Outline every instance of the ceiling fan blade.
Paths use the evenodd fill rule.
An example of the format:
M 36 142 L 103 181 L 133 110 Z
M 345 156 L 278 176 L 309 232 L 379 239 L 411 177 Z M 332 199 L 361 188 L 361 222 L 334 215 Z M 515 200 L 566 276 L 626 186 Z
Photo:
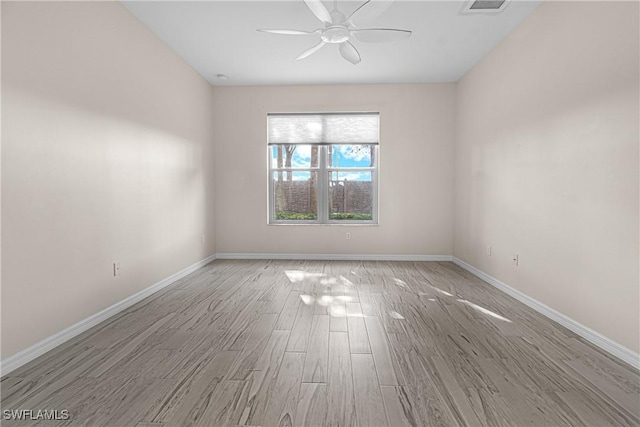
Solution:
M 380 43 L 397 41 L 411 37 L 412 31 L 407 30 L 379 28 L 372 28 L 370 29 L 355 29 L 351 30 L 359 41 L 366 43 Z
M 347 21 L 353 22 L 352 20 L 354 16 L 357 22 L 367 22 L 372 21 L 380 15 L 387 9 L 390 7 L 394 0 L 368 0 L 364 3 L 350 15 Z
M 307 31 L 296 30 L 292 30 L 266 29 L 259 29 L 256 31 L 267 33 L 286 35 L 306 35 L 318 33 L 321 30 Z
M 316 17 L 321 21 L 328 24 L 332 23 L 331 15 L 327 9 L 324 5 L 320 0 L 303 0 L 307 6 Z
M 326 44 L 323 40 L 321 42 L 311 48 L 308 49 L 301 53 L 295 60 L 297 61 L 305 58 L 316 52 Z
M 345 41 L 339 45 L 339 51 L 342 57 L 348 61 L 355 65 L 361 61 L 361 58 L 357 50 L 349 41 Z

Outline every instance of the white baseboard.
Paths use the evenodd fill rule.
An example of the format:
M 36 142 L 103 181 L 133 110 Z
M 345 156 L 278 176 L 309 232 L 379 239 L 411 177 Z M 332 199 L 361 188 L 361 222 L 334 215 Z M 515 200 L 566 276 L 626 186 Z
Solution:
M 502 291 L 547 317 L 563 326 L 607 352 L 635 368 L 640 370 L 640 355 L 567 316 L 517 290 L 456 257 L 453 257 L 453 262 L 486 282 Z
M 452 255 L 401 255 L 367 254 L 304 254 L 282 253 L 216 253 L 216 259 L 258 259 L 281 260 L 327 260 L 374 261 L 452 261 Z
M 3 376 L 31 361 L 67 341 L 96 325 L 119 313 L 158 291 L 168 286 L 216 259 L 214 254 L 168 277 L 137 293 L 130 296 L 119 302 L 61 331 L 5 359 L 0 362 L 0 376 Z

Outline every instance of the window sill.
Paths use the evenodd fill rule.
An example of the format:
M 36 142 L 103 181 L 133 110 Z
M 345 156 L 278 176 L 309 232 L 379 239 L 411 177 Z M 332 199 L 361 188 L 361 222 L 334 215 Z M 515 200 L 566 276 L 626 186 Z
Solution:
M 372 227 L 378 227 L 380 223 L 369 223 L 361 222 L 345 223 L 341 222 L 337 223 L 324 223 L 302 222 L 297 223 L 285 222 L 268 222 L 267 225 L 270 226 L 318 226 L 322 227 L 331 226 L 339 226 Z

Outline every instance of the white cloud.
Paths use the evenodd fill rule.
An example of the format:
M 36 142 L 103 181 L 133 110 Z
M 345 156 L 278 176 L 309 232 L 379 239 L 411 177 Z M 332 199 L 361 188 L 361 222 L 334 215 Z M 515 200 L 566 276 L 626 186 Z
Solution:
M 338 145 L 338 150 L 342 157 L 351 159 L 359 162 L 360 161 L 366 160 L 370 161 L 370 149 L 368 146 L 356 145 Z
M 295 150 L 292 157 L 292 167 L 297 168 L 306 168 L 310 167 L 311 155 L 311 147 L 308 145 L 298 145 Z
M 294 153 L 294 158 L 296 155 L 300 158 L 310 160 L 311 158 L 311 146 L 309 145 L 298 145 Z

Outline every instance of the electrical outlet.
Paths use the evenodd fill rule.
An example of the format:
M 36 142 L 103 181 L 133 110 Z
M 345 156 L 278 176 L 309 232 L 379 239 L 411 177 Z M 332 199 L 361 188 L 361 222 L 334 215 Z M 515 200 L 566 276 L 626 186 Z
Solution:
M 516 266 L 520 265 L 519 264 L 519 255 L 517 254 L 515 254 L 513 258 L 513 264 Z
M 486 252 L 487 256 L 491 256 L 492 254 L 492 248 L 490 244 L 488 247 L 487 245 Z
M 121 271 L 121 266 L 120 262 L 114 262 L 113 265 L 113 276 L 119 276 Z
M 201 236 L 201 244 L 204 244 L 205 242 L 205 236 L 203 233 Z
M 345 238 L 347 239 L 345 240 L 350 240 L 351 238 L 351 233 L 349 232 L 347 232 Z

